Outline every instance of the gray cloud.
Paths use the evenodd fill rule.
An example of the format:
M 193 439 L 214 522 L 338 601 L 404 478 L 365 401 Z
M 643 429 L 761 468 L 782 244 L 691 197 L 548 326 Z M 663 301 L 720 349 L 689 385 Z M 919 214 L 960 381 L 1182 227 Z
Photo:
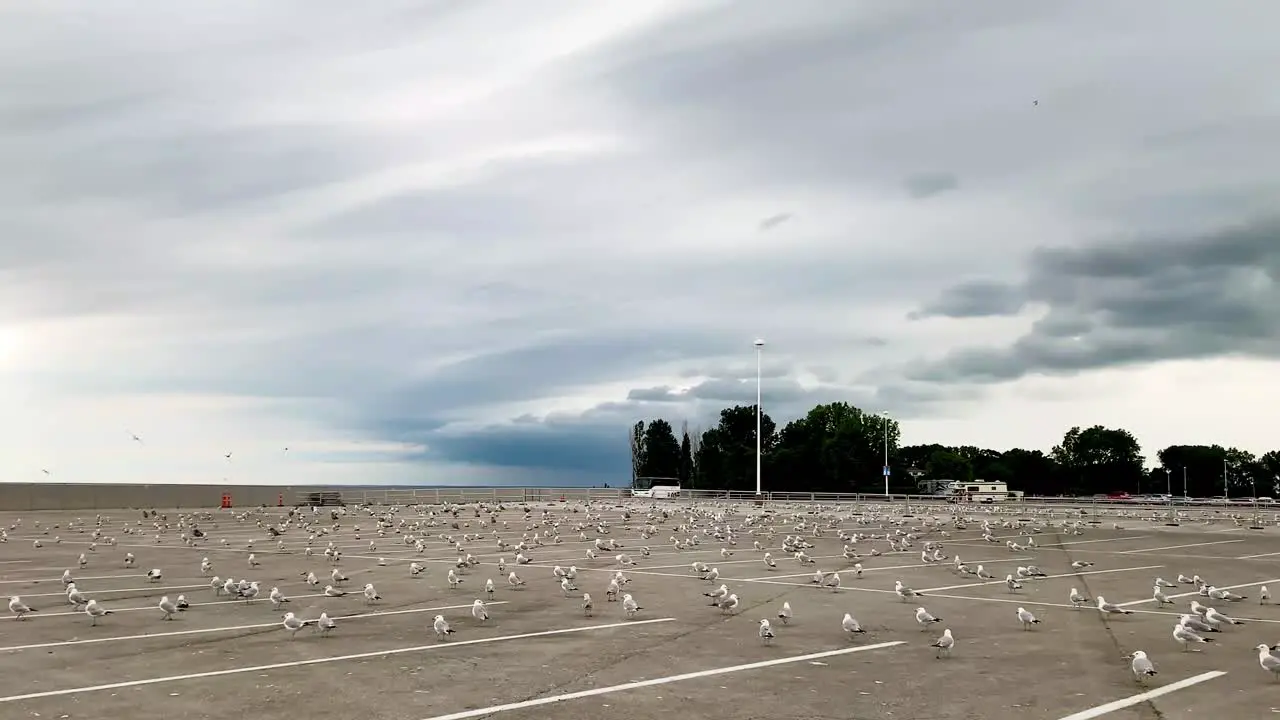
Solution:
M 1048 249 L 1034 253 L 1026 280 L 1015 286 L 965 284 L 945 291 L 939 299 L 926 305 L 921 314 L 959 318 L 1012 314 L 1028 303 L 1044 314 L 1008 347 L 970 348 L 955 351 L 939 360 L 915 364 L 910 374 L 914 379 L 943 381 L 1006 380 L 1037 372 L 1063 373 L 1132 363 L 1241 354 L 1280 358 L 1280 221 L 1263 220 L 1205 235 L 1113 241 L 1089 247 Z
M 955 175 L 948 173 L 923 173 L 912 175 L 906 178 L 904 184 L 907 191 L 910 196 L 917 199 L 924 199 L 959 188 L 960 184 L 959 180 Z

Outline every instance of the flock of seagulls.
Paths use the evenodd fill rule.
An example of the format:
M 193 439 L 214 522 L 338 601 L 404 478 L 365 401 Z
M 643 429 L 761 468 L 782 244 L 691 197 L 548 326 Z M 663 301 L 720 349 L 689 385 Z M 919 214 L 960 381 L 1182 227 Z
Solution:
M 494 569 L 476 588 L 469 615 L 480 626 L 492 619 L 490 603 L 501 588 L 519 593 L 542 572 L 590 618 L 599 610 L 588 583 L 626 619 L 645 612 L 628 571 L 644 564 L 656 547 L 673 552 L 716 550 L 725 563 L 740 553 L 755 554 L 769 572 L 779 570 L 781 557 L 810 573 L 810 584 L 820 591 L 840 592 L 847 581 L 864 581 L 874 559 L 889 553 L 919 553 L 921 566 L 941 568 L 1021 596 L 1053 576 L 1034 564 L 1019 566 L 1002 578 L 948 553 L 950 533 L 973 526 L 992 545 L 1016 532 L 1004 547 L 1017 554 L 1038 552 L 1035 535 L 1047 532 L 1079 535 L 1088 527 L 1078 521 L 1020 521 L 950 517 L 908 517 L 873 509 L 807 507 L 772 513 L 734 504 L 534 507 L 483 503 L 463 506 L 361 506 L 340 509 L 298 508 L 277 516 L 268 511 L 237 511 L 227 534 L 227 515 L 179 512 L 173 519 L 151 512 L 131 524 L 100 515 L 92 522 L 73 521 L 63 531 L 88 535 L 88 550 L 75 560 L 79 571 L 119 543 L 110 529 L 117 526 L 134 547 L 177 541 L 196 552 L 204 546 L 238 553 L 214 557 L 201 553 L 198 569 L 217 601 L 268 602 L 291 640 L 306 628 L 323 637 L 339 627 L 327 611 L 310 618 L 288 609 L 293 601 L 277 584 L 217 574 L 220 567 L 241 562 L 246 576 L 261 572 L 260 552 L 305 565 L 323 561 L 328 568 L 296 567 L 297 577 L 320 597 L 336 599 L 354 595 L 371 607 L 384 599 L 372 581 L 349 592 L 350 576 L 341 568 L 345 551 L 376 553 L 381 544 L 418 557 L 394 556 L 412 578 L 426 578 L 435 564 L 445 562 L 443 579 L 451 592 L 471 586 L 473 576 Z M 1136 614 L 1128 607 L 1147 601 L 1162 609 L 1192 595 L 1187 612 L 1178 615 L 1170 636 L 1183 652 L 1198 650 L 1246 623 L 1223 610 L 1251 598 L 1197 576 L 1178 575 L 1175 582 L 1155 577 L 1150 600 L 1118 604 L 1070 587 L 1066 605 L 1110 619 Z M 929 596 L 896 579 L 891 589 L 923 633 L 942 631 L 928 643 L 940 661 L 957 650 L 957 635 L 928 608 Z M 760 607 L 753 598 L 749 603 L 712 562 L 690 562 L 692 576 L 706 583 L 705 602 L 726 616 Z M 62 575 L 66 602 L 96 626 L 114 612 L 79 584 L 70 567 Z M 759 642 L 771 646 L 798 617 L 790 599 L 757 621 Z M 561 562 L 548 568 L 535 559 L 568 539 L 584 543 L 583 566 Z M 1058 604 L 1017 600 L 1009 621 L 1026 633 L 1046 625 L 1028 606 Z M 194 607 L 184 594 L 161 596 L 154 613 L 158 621 L 171 621 Z M 1126 655 L 1133 675 L 1140 683 L 1157 674 L 1156 664 L 1144 649 Z M 1260 668 L 1280 680 L 1280 645 L 1255 644 Z M 851 639 L 868 632 L 851 609 L 844 608 L 829 620 Z M 62 544 L 58 525 L 29 527 L 33 548 Z M 444 614 L 434 616 L 429 630 L 440 642 L 457 633 Z M 815 540 L 830 536 L 840 540 L 840 555 L 815 557 Z M 14 594 L 7 607 L 17 621 L 40 610 Z M 438 542 L 456 551 L 457 561 L 421 557 Z M 19 521 L 0 531 L 0 544 L 23 531 Z M 146 581 L 159 584 L 166 575 L 159 566 L 145 571 Z M 247 529 L 263 538 L 233 543 L 223 535 L 237 536 Z M 137 567 L 136 555 L 127 551 L 117 560 L 126 568 Z M 1255 598 L 1260 605 L 1270 604 L 1270 591 L 1261 585 Z M 1073 572 L 1086 572 L 1093 562 L 1073 561 Z M 626 543 L 612 536 L 619 524 L 627 531 Z M 837 568 L 823 569 L 819 560 L 834 561 Z M 379 556 L 378 569 L 393 564 Z M 557 558 L 572 551 L 555 548 Z

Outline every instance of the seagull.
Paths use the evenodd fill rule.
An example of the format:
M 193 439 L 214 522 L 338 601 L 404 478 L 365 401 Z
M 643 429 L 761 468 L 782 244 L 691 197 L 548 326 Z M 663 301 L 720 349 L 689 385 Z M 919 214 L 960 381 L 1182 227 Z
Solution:
M 179 610 L 170 600 L 168 596 L 162 596 L 158 604 L 158 608 L 163 612 L 163 620 L 172 620 L 174 615 Z
M 316 622 L 317 630 L 323 635 L 336 628 L 336 623 L 324 612 L 322 612 Z
M 302 620 L 298 618 L 291 612 L 287 612 L 283 617 L 282 626 L 290 632 L 290 640 L 296 636 L 297 631 L 301 629 L 305 624 Z
M 845 613 L 842 619 L 842 629 L 851 635 L 865 633 L 865 631 L 857 620 L 849 613 Z
M 593 613 L 593 607 L 594 609 L 593 601 L 589 593 L 583 593 L 581 606 L 586 617 L 591 617 Z
M 1181 623 L 1175 625 L 1173 632 L 1173 637 L 1181 646 L 1184 652 L 1188 650 L 1189 643 L 1209 643 L 1214 641 L 1205 638 L 1199 635 L 1189 627 Z
M 785 625 L 788 624 L 793 615 L 792 609 L 788 601 L 784 601 L 782 606 L 777 615 L 778 619 Z
M 895 592 L 900 598 L 904 602 L 909 599 L 915 597 L 922 596 L 922 594 L 915 591 L 911 588 L 904 585 L 900 579 L 895 582 Z
M 382 599 L 372 583 L 366 583 L 363 589 L 363 594 L 366 604 L 372 604 L 377 601 Z
M 456 574 L 454 569 L 451 568 L 448 572 L 447 581 L 451 589 L 457 589 L 462 582 L 462 579 Z
M 433 628 L 438 640 L 444 640 L 449 635 L 454 633 L 454 631 L 445 619 L 443 615 L 436 615 L 433 624 Z
M 1023 585 L 1015 580 L 1012 574 L 1006 575 L 1005 583 L 1008 589 L 1011 593 L 1023 588 Z
M 633 617 L 642 609 L 630 593 L 623 595 L 622 603 L 625 615 L 629 618 Z
M 9 611 L 15 613 L 17 620 L 22 620 L 26 614 L 39 611 L 30 607 L 23 602 L 20 597 L 15 595 L 10 598 L 9 605 Z
M 345 591 L 335 588 L 331 585 L 326 585 L 323 592 L 325 597 L 342 597 L 347 594 Z
M 1103 596 L 1100 595 L 1096 597 L 1097 609 L 1104 614 L 1125 614 L 1123 615 L 1133 614 L 1133 611 L 1125 609 L 1113 604 L 1106 602 Z
M 1172 600 L 1170 599 L 1163 593 L 1161 585 L 1157 584 L 1153 587 L 1153 598 L 1157 603 L 1159 608 L 1166 604 L 1174 604 Z
M 1172 583 L 1165 580 L 1163 578 L 1157 577 L 1155 580 L 1155 584 L 1157 587 L 1166 588 L 1177 587 L 1176 583 Z
M 1093 566 L 1094 564 L 1093 562 L 1078 560 L 1071 563 L 1071 567 L 1074 569 L 1084 569 Z
M 943 657 L 949 657 L 954 646 L 955 642 L 950 628 L 944 630 L 944 634 L 932 644 L 932 647 L 937 648 L 937 652 L 936 657 L 940 659 Z
M 1272 674 L 1273 679 L 1280 678 L 1280 659 L 1270 653 L 1270 648 L 1265 644 L 1259 644 L 1256 648 L 1259 653 L 1259 665 L 1265 670 Z
M 1142 683 L 1146 677 L 1156 676 L 1157 671 L 1145 652 L 1139 650 L 1133 652 L 1132 655 L 1128 656 L 1131 660 L 1131 669 L 1138 682 Z
M 162 578 L 162 570 L 158 568 L 153 568 L 146 573 L 146 578 L 151 582 L 159 582 Z
M 1180 616 L 1178 623 L 1198 633 L 1222 632 L 1221 630 L 1204 621 L 1201 615 L 1193 613 L 1191 614 L 1184 614 Z
M 1259 604 L 1262 605 L 1266 604 L 1271 598 L 1271 596 L 1267 586 L 1264 585 L 1260 587 L 1259 594 Z
M 274 609 L 279 609 L 283 603 L 290 602 L 290 600 L 280 591 L 278 587 L 272 587 L 269 597 Z
M 1032 625 L 1040 624 L 1041 621 L 1023 607 L 1018 607 L 1016 613 L 1017 618 L 1021 624 L 1024 631 L 1030 629 Z
M 1088 597 L 1080 593 L 1074 586 L 1071 590 L 1069 597 L 1071 604 L 1078 609 L 1090 603 L 1091 602 Z
M 737 595 L 731 593 L 718 604 L 723 613 L 733 613 L 737 608 L 739 604 L 739 600 Z
M 508 576 L 508 581 L 509 585 L 513 588 L 517 588 L 521 586 L 525 585 L 525 581 L 523 581 L 513 570 Z
M 478 621 L 482 623 L 489 619 L 489 613 L 483 601 L 479 599 L 475 599 L 472 605 L 471 612 L 473 617 Z
M 930 624 L 942 622 L 941 618 L 937 618 L 933 616 L 923 607 L 918 607 L 915 613 L 915 618 L 917 622 L 922 628 L 926 632 L 928 627 Z
M 760 619 L 758 634 L 764 644 L 768 644 L 776 637 L 768 619 Z
M 1209 607 L 1204 616 L 1206 621 L 1215 626 L 1224 623 L 1232 625 L 1240 625 L 1244 624 L 1243 622 L 1227 616 L 1214 608 Z
M 96 600 L 90 599 L 84 608 L 84 612 L 91 617 L 91 625 L 96 625 L 98 618 L 112 613 L 112 611 L 106 609 L 99 605 Z

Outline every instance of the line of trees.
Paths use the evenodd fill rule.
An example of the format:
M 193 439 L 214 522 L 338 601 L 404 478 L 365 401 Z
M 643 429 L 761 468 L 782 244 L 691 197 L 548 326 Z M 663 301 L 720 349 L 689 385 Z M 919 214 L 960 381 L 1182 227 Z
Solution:
M 820 405 L 780 429 L 766 413 L 761 418 L 762 484 L 765 491 L 838 492 L 883 493 L 886 442 L 891 493 L 929 493 L 945 480 L 999 480 L 1030 495 L 1088 495 L 1112 492 L 1185 494 L 1194 497 L 1232 496 L 1244 497 L 1280 495 L 1280 450 L 1257 456 L 1243 450 L 1215 445 L 1172 445 L 1157 452 L 1159 467 L 1147 467 L 1139 440 L 1128 430 L 1100 426 L 1071 428 L 1050 451 L 1014 448 L 1002 451 L 970 446 L 953 447 L 936 444 L 901 446 L 899 423 L 841 402 Z M 632 479 L 677 478 L 684 488 L 754 491 L 756 466 L 756 409 L 754 405 L 722 409 L 717 425 L 705 430 L 691 430 L 684 423 L 679 432 L 665 419 L 637 422 L 631 431 Z

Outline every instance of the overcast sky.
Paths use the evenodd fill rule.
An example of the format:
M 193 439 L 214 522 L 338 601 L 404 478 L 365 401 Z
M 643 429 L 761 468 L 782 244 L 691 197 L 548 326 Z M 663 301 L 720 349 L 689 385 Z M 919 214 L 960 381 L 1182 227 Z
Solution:
M 941 1 L 513 0 L 231 0 L 173 3 L 54 0 L 3 4 L 0 13 L 0 468 L 5 480 L 234 482 L 625 483 L 628 425 L 655 416 L 707 426 L 724 405 L 754 402 L 754 338 L 764 337 L 765 409 L 783 423 L 817 403 L 842 399 L 901 419 L 904 441 L 1049 449 L 1071 424 L 1126 426 L 1151 454 L 1168 443 L 1225 443 L 1257 452 L 1275 448 L 1280 341 L 1280 6 L 1254 0 L 1101 2 Z

